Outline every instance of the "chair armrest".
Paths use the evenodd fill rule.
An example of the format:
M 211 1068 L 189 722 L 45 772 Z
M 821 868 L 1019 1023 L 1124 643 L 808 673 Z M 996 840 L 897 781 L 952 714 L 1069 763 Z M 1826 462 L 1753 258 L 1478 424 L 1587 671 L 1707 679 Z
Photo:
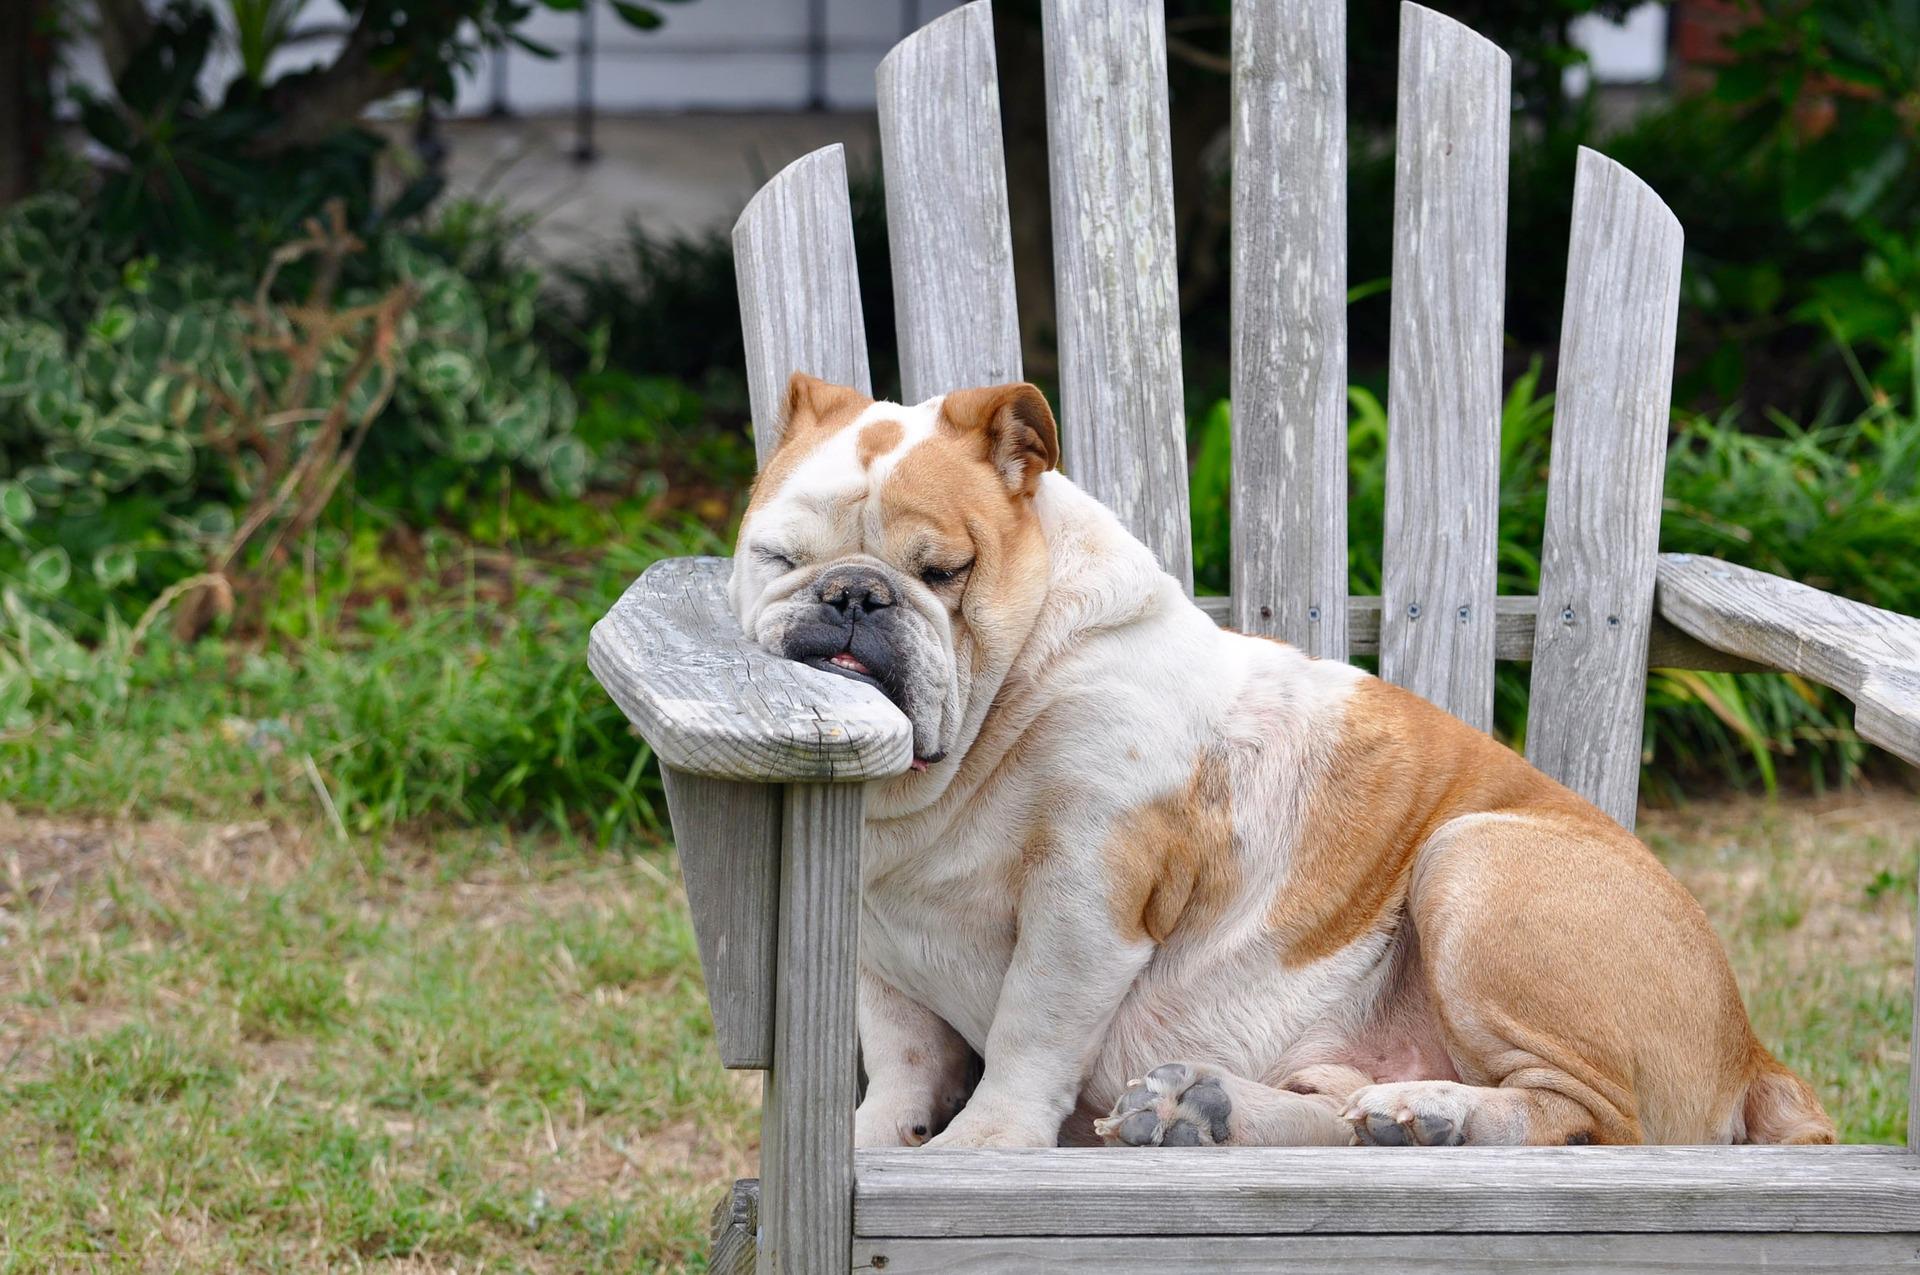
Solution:
M 911 727 L 904 715 L 876 689 L 772 655 L 743 634 L 726 599 L 729 559 L 708 557 L 664 560 L 647 569 L 593 628 L 587 655 L 592 672 L 666 765 L 711 778 L 777 783 L 868 780 L 907 772 L 912 759 Z
M 1675 626 L 1710 647 L 1807 678 L 1840 691 L 1855 703 L 1857 733 L 1915 765 L 1920 765 L 1920 620 L 1845 599 L 1766 573 L 1695 555 L 1661 554 L 1658 567 L 1655 609 Z

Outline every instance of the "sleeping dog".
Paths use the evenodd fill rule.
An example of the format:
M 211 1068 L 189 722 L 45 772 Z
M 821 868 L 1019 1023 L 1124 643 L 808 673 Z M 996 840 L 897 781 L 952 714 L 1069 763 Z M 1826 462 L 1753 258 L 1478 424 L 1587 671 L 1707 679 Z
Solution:
M 858 1146 L 1214 1145 L 1832 1142 L 1835 1129 L 1811 1090 L 1755 1039 L 1725 957 L 1700 908 L 1637 838 L 1509 750 L 1423 700 L 1345 664 L 1216 627 L 1110 512 L 1057 472 L 1057 429 L 1043 395 L 1026 383 L 965 390 L 904 407 L 796 373 L 789 384 L 781 442 L 757 481 L 741 530 L 729 594 L 744 631 L 774 653 L 880 687 L 912 723 L 913 769 L 870 788 L 863 860 L 858 1015 L 868 1087 L 855 1119 Z M 969 1094 L 971 1054 L 985 1067 Z

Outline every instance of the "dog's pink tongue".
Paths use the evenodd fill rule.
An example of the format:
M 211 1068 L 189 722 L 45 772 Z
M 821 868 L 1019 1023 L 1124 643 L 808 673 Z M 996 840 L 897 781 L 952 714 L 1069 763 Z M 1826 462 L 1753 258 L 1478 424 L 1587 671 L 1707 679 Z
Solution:
M 914 771 L 919 772 L 926 772 L 929 768 L 929 764 L 926 760 L 916 757 L 912 759 L 910 768 Z

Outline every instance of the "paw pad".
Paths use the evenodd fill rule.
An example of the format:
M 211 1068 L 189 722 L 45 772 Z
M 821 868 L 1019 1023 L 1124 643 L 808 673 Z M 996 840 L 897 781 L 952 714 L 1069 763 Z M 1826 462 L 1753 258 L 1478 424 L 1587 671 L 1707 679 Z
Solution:
M 1094 1121 L 1094 1131 L 1110 1145 L 1141 1146 L 1195 1146 L 1218 1145 L 1229 1141 L 1231 1101 L 1217 1078 L 1206 1076 L 1188 1064 L 1170 1063 L 1154 1068 L 1145 1078 L 1131 1082 L 1106 1118 Z
M 1352 1104 L 1341 1116 L 1352 1127 L 1356 1144 L 1376 1146 L 1460 1146 L 1466 1141 L 1463 1122 L 1441 1108 L 1444 1104 L 1420 1099 L 1419 1095 L 1403 1092 L 1418 1089 L 1417 1085 L 1402 1086 L 1373 1086 L 1355 1095 Z

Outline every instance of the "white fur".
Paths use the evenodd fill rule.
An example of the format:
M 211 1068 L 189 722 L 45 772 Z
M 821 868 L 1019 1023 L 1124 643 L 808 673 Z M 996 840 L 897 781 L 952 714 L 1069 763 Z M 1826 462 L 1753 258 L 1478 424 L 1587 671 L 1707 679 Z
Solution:
M 1186 1057 L 1269 1082 L 1322 1056 L 1357 1027 L 1388 977 L 1383 933 L 1300 969 L 1285 968 L 1266 926 L 1267 910 L 1286 878 L 1309 777 L 1324 765 L 1359 671 L 1215 627 L 1108 510 L 1058 474 L 1045 474 L 1034 499 L 1051 566 L 1047 595 L 1017 655 L 1002 672 L 973 667 L 929 614 L 952 686 L 940 732 L 945 762 L 872 787 L 863 871 L 862 1036 L 871 1078 L 859 1125 L 862 1144 L 913 1140 L 899 1131 L 937 1104 L 927 1090 L 965 1045 L 985 1057 L 986 1071 L 970 1102 L 936 1144 L 1049 1145 L 1076 1102 L 1102 1108 L 1155 1062 Z M 1241 892 L 1214 926 L 1156 943 L 1119 934 L 1110 915 L 1107 846 L 1125 813 L 1186 786 L 1204 747 L 1233 749 L 1235 827 L 1260 834 L 1236 839 Z M 802 543 L 838 560 L 868 552 L 881 489 L 899 458 L 931 433 L 939 408 L 934 400 L 911 408 L 879 403 L 862 418 L 901 420 L 901 445 L 862 473 L 852 425 L 801 463 L 744 527 L 731 588 L 743 625 L 758 638 L 799 585 L 752 558 L 753 543 Z M 1023 848 L 1043 822 L 1053 848 L 1014 891 Z M 915 1070 L 894 1062 L 913 1041 L 939 1059 Z

